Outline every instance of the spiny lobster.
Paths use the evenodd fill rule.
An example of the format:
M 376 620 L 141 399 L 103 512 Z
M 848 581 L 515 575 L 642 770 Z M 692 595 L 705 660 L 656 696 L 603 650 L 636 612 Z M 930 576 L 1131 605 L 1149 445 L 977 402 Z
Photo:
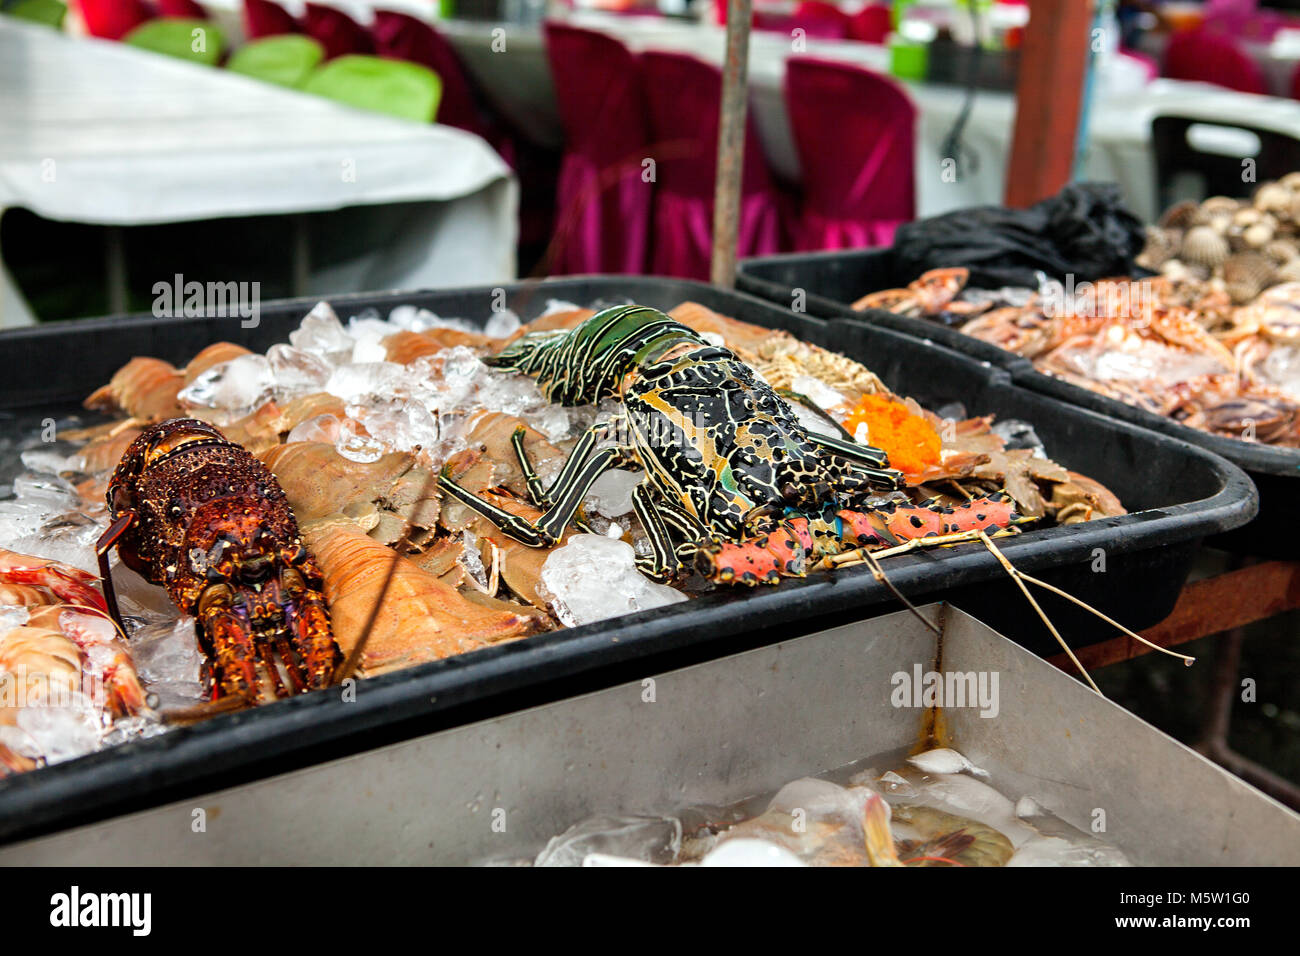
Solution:
M 328 686 L 339 663 L 340 652 L 332 634 L 320 570 L 301 541 L 296 521 L 279 483 L 260 461 L 204 421 L 172 418 L 147 428 L 128 446 L 109 483 L 107 498 L 111 524 L 96 546 L 107 604 L 118 626 L 125 632 L 109 570 L 108 554 L 115 544 L 123 563 L 167 591 L 175 605 L 196 618 L 196 632 L 211 662 L 213 698 L 237 696 L 254 703 L 268 687 L 277 697 L 288 693 L 277 667 L 277 655 L 294 692 Z
M 499 508 L 457 485 L 443 470 L 441 488 L 524 544 L 540 547 L 558 542 L 599 474 L 620 465 L 644 469 L 645 477 L 633 493 L 633 508 L 649 539 L 652 553 L 639 560 L 642 570 L 659 581 L 679 577 L 693 566 L 711 580 L 755 585 L 806 574 L 811 559 L 849 551 L 948 542 L 985 531 L 1008 533 L 1024 521 L 1007 495 L 995 494 L 951 510 L 931 503 L 871 502 L 903 484 L 881 449 L 807 430 L 784 399 L 734 354 L 656 309 L 632 305 L 605 309 L 574 329 L 526 334 L 486 363 L 534 376 L 548 399 L 570 407 L 617 396 L 623 407 L 612 419 L 586 430 L 549 488 L 543 487 L 516 432 L 514 444 L 532 501 L 544 512 L 534 523 Z

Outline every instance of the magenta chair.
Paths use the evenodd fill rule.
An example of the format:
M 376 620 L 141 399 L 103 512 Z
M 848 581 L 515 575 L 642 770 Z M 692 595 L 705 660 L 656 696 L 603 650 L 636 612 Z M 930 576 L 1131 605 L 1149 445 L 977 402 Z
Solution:
M 193 0 L 156 0 L 157 6 L 161 16 L 202 20 L 208 19 L 208 14 L 204 7 Z
M 1170 39 L 1165 51 L 1163 76 L 1174 79 L 1205 82 L 1242 92 L 1262 94 L 1267 93 L 1267 84 L 1262 70 L 1231 38 L 1199 29 L 1175 33 Z
M 296 19 L 277 3 L 267 0 L 243 0 L 243 15 L 244 31 L 247 38 L 251 40 L 273 35 L 301 33 L 301 28 Z
M 306 3 L 303 21 L 303 32 L 324 47 L 326 61 L 347 54 L 371 54 L 375 52 L 370 33 L 347 14 L 337 9 L 314 3 Z
M 548 57 L 566 143 L 557 189 L 556 224 L 550 268 L 555 274 L 599 272 L 640 274 L 645 269 L 653 184 L 643 180 L 643 160 L 648 158 L 644 94 L 638 61 L 623 45 L 609 35 L 548 21 L 545 30 Z
M 142 0 L 79 0 L 80 12 L 88 33 L 93 36 L 113 40 L 119 40 L 136 27 L 154 18 L 156 10 Z
M 848 32 L 849 38 L 862 42 L 877 44 L 884 44 L 892 30 L 892 17 L 890 8 L 883 4 L 873 4 L 865 7 L 851 17 L 849 21 Z
M 652 273 L 659 275 L 709 279 L 712 243 L 715 176 L 718 146 L 721 75 L 717 68 L 685 54 L 655 51 L 640 55 L 647 102 L 652 156 L 656 157 L 657 179 L 654 195 Z M 750 121 L 746 133 L 739 227 L 738 257 L 765 255 L 781 251 L 780 198 L 766 167 L 762 149 Z
M 786 62 L 785 99 L 802 171 L 804 202 L 795 246 L 801 250 L 833 249 L 889 245 L 897 226 L 915 217 L 915 179 L 914 162 L 916 109 L 896 83 L 858 67 L 796 56 Z

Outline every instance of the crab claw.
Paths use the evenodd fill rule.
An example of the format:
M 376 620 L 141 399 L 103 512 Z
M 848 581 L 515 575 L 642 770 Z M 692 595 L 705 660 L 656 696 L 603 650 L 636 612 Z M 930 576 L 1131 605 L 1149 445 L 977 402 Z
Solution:
M 697 568 L 707 579 L 721 583 L 738 583 L 755 586 L 761 583 L 776 584 L 783 577 L 801 577 L 806 574 L 808 549 L 794 529 L 783 523 L 771 532 L 738 542 L 714 542 L 699 549 L 696 560 Z

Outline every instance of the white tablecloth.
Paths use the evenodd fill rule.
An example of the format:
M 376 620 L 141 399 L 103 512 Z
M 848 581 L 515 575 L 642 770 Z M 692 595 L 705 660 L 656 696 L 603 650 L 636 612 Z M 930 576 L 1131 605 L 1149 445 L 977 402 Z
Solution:
M 357 110 L 219 70 L 199 67 L 115 43 L 74 37 L 0 17 L 0 209 L 22 207 L 52 220 L 119 226 L 168 223 L 250 215 L 289 214 L 400 204 L 391 243 L 358 260 L 310 278 L 306 293 L 349 291 L 328 284 L 351 280 L 357 288 L 428 287 L 506 281 L 514 277 L 518 195 L 514 176 L 493 150 L 477 137 L 444 126 L 415 124 Z M 21 299 L 0 262 L 0 327 L 31 321 Z

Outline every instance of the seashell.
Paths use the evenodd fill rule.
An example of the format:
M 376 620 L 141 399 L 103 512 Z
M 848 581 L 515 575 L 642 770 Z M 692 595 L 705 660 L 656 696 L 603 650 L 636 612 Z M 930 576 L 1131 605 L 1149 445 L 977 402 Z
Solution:
M 1292 241 L 1284 239 L 1275 239 L 1263 247 L 1262 251 L 1276 263 L 1281 264 L 1300 257 L 1300 248 Z
M 1274 278 L 1278 283 L 1289 282 L 1300 282 L 1300 258 L 1295 258 L 1284 263 L 1277 268 L 1274 273 Z
M 1159 271 L 1162 275 L 1172 281 L 1182 281 L 1190 278 L 1191 273 L 1186 264 L 1177 258 L 1172 258 L 1161 264 Z
M 1226 215 L 1231 216 L 1243 205 L 1240 200 L 1224 196 L 1212 196 L 1202 202 L 1199 207 L 1203 213 L 1210 216 Z
M 1291 189 L 1276 182 L 1265 182 L 1256 192 L 1253 199 L 1253 205 L 1260 210 L 1281 212 L 1290 210 L 1293 196 Z
M 1263 218 L 1265 214 L 1262 210 L 1257 209 L 1253 207 L 1243 207 L 1236 212 L 1233 216 L 1233 225 L 1244 228 L 1259 223 Z
M 1136 264 L 1144 268 L 1155 270 L 1176 254 L 1179 246 L 1179 240 L 1170 231 L 1153 227 L 1146 227 L 1146 243 L 1142 251 L 1134 260 Z
M 1212 270 L 1224 261 L 1230 253 L 1229 242 L 1212 227 L 1201 225 L 1191 229 L 1184 235 L 1179 256 L 1190 266 L 1196 264 L 1205 266 Z
M 1194 225 L 1192 221 L 1200 208 L 1194 200 L 1183 200 L 1168 208 L 1157 223 L 1161 228 L 1182 230 Z
M 1293 191 L 1300 191 L 1300 171 L 1289 173 L 1281 177 L 1278 184 Z
M 1293 193 L 1292 199 L 1284 218 L 1293 224 L 1300 223 L 1300 193 Z
M 1261 253 L 1253 251 L 1235 253 L 1223 262 L 1222 274 L 1226 289 L 1235 304 L 1243 304 L 1255 298 L 1272 280 L 1275 269 L 1270 259 Z
M 1261 222 L 1247 228 L 1242 234 L 1242 238 L 1246 245 L 1253 249 L 1260 249 L 1273 240 L 1274 236 L 1274 229 L 1266 223 Z

